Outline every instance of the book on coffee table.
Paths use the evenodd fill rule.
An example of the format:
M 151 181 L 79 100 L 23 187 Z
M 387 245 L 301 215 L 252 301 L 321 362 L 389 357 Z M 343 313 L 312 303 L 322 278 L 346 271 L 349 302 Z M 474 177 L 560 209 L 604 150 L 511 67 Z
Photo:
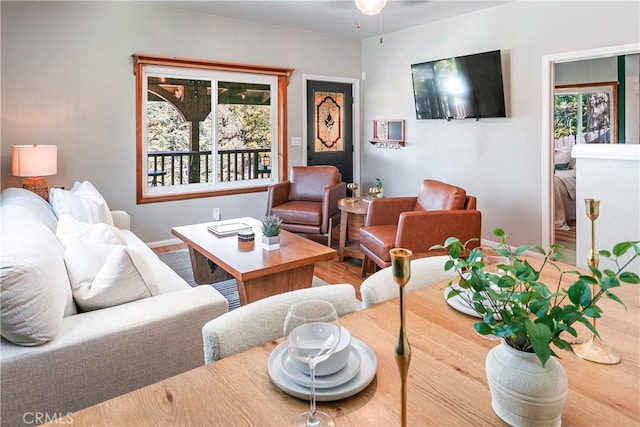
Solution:
M 231 222 L 233 223 L 217 224 L 213 224 L 208 226 L 208 231 L 216 235 L 216 236 L 223 237 L 237 234 L 240 230 L 249 230 L 253 228 L 249 225 L 242 222 Z

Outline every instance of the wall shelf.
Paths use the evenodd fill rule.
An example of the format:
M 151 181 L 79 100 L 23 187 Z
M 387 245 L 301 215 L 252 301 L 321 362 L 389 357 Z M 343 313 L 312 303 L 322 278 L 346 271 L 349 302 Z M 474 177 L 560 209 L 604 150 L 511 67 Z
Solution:
M 404 120 L 373 120 L 373 137 L 369 142 L 379 148 L 392 148 L 397 149 L 405 146 L 404 135 Z

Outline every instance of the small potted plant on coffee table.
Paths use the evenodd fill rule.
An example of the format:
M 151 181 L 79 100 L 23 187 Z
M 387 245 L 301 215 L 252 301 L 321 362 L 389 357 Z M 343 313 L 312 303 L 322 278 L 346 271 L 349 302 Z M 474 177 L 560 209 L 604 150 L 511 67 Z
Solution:
M 274 215 L 266 215 L 262 220 L 262 245 L 264 249 L 269 250 L 279 249 L 280 245 L 280 233 L 282 225 L 282 220 L 278 216 Z

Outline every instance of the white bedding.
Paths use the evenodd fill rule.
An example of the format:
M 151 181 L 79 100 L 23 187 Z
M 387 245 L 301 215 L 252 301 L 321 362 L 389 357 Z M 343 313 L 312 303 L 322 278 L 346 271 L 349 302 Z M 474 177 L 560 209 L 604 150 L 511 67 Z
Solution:
M 575 169 L 569 169 L 567 170 L 556 170 L 554 176 L 555 208 L 555 227 L 561 230 L 568 230 L 571 228 L 567 225 L 567 221 L 576 220 L 576 176 Z

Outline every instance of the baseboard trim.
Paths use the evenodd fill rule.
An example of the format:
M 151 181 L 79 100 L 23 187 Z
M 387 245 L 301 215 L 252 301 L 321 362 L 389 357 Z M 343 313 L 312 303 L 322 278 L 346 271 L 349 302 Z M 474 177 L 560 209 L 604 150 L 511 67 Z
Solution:
M 154 248 L 167 246 L 179 244 L 183 243 L 183 241 L 177 238 L 174 238 L 170 239 L 158 241 L 150 242 L 145 243 L 151 248 Z

